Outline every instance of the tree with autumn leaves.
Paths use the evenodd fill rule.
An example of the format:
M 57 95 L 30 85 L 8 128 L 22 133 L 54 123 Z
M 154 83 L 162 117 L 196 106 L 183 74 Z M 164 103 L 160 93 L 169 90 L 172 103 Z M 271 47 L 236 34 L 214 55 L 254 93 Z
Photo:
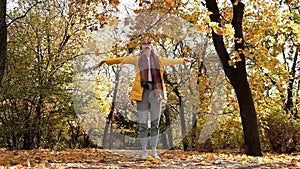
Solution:
M 280 151 L 296 151 L 299 144 L 299 131 L 297 127 L 299 123 L 299 42 L 300 37 L 299 18 L 299 0 L 291 1 L 285 0 L 266 2 L 251 1 L 247 2 L 237 1 L 214 1 L 188 0 L 184 1 L 170 0 L 136 0 L 137 9 L 132 9 L 135 13 L 150 12 L 168 13 L 182 18 L 192 24 L 201 32 L 205 32 L 208 38 L 212 39 L 216 51 L 222 64 L 228 80 L 233 88 L 228 88 L 229 93 L 235 93 L 236 97 L 228 103 L 230 108 L 235 104 L 234 99 L 238 100 L 238 105 L 243 131 L 244 145 L 247 155 L 262 156 L 261 142 L 268 142 L 273 149 Z M 18 116 L 27 119 L 23 124 L 26 130 L 22 135 L 22 129 L 14 134 L 2 138 L 1 146 L 9 144 L 13 148 L 32 148 L 44 145 L 36 139 L 51 137 L 50 130 L 44 129 L 58 122 L 57 118 L 64 117 L 64 122 L 70 126 L 72 141 L 74 145 L 79 142 L 76 138 L 80 132 L 75 123 L 68 120 L 72 111 L 69 105 L 62 104 L 71 102 L 70 98 L 56 93 L 45 95 L 49 91 L 58 91 L 64 93 L 69 93 L 62 84 L 71 84 L 72 70 L 69 63 L 78 57 L 91 32 L 99 31 L 106 25 L 112 24 L 117 19 L 115 13 L 119 12 L 118 6 L 122 4 L 119 0 L 89 0 L 85 1 L 73 0 L 66 3 L 57 0 L 52 3 L 46 1 L 26 2 L 27 6 L 15 12 L 13 16 L 6 14 L 6 1 L 1 1 L 1 39 L 2 41 L 0 51 L 1 57 L 0 64 L 2 84 L 2 98 L 1 121 L 0 128 L 8 134 L 15 120 L 14 116 L 7 116 L 8 112 L 17 116 L 20 110 L 27 113 L 23 116 Z M 52 14 L 52 8 L 58 8 L 60 13 L 55 21 L 61 20 L 61 34 L 54 35 L 53 28 L 36 24 L 36 23 L 49 22 Z M 35 49 L 30 49 L 18 36 L 26 38 L 25 34 L 41 34 L 31 41 Z M 44 118 L 54 114 L 56 118 L 50 124 L 42 125 Z M 49 17 L 42 18 L 38 16 L 39 10 L 48 10 Z M 15 146 L 16 136 L 22 136 L 24 145 Z M 56 112 L 49 111 L 46 107 L 60 105 Z M 10 86 L 17 86 L 19 92 L 11 92 Z M 56 132 L 67 135 L 64 128 L 59 128 Z M 25 32 L 27 26 L 35 27 L 34 31 Z M 25 77 L 29 75 L 36 78 L 29 82 Z M 27 67 L 21 63 L 29 65 L 34 62 L 33 67 Z M 14 59 L 19 60 L 23 58 L 23 62 L 13 62 Z M 164 38 L 158 36 L 156 40 L 158 41 Z M 69 112 L 63 116 L 59 112 Z M 8 48 L 5 44 L 8 36 Z M 36 132 L 31 132 L 33 128 L 37 128 Z M 65 6 L 66 12 L 60 8 Z M 28 55 L 19 55 L 26 52 Z M 285 145 L 291 147 L 285 149 Z M 42 134 L 48 133 L 47 137 Z M 101 11 L 96 11 L 100 7 Z M 31 11 L 35 12 L 35 17 Z M 26 87 L 28 85 L 36 87 Z
M 1 144 L 10 149 L 31 149 L 41 147 L 59 147 L 63 148 L 66 142 L 67 147 L 78 147 L 79 143 L 85 142 L 88 138 L 78 123 L 72 102 L 71 87 L 73 72 L 73 61 L 82 55 L 80 51 L 89 34 L 85 31 L 95 30 L 106 23 L 105 18 L 109 18 L 108 12 L 101 13 L 94 11 L 96 7 L 93 3 L 88 5 L 82 2 L 72 1 L 65 2 L 60 0 L 54 1 L 33 1 L 21 0 L 11 12 L 7 16 L 5 25 L 1 27 L 8 30 L 7 36 L 0 39 L 8 39 L 7 47 L 8 51 L 0 51 L 7 54 L 7 59 L 3 55 L 2 60 L 6 62 L 6 70 L 3 77 L 3 82 L 1 88 L 1 138 Z M 90 12 L 90 15 L 85 15 Z
M 212 31 L 212 36 L 214 44 L 223 66 L 226 75 L 229 79 L 236 93 L 237 97 L 239 103 L 240 113 L 242 120 L 244 134 L 244 138 L 246 149 L 246 154 L 251 155 L 257 156 L 262 155 L 259 137 L 257 120 L 256 113 L 252 96 L 249 84 L 247 78 L 246 66 L 245 64 L 246 62 L 244 52 L 244 41 L 243 36 L 242 23 L 244 11 L 244 4 L 238 1 L 232 0 L 233 16 L 231 23 L 234 29 L 234 47 L 236 54 L 237 60 L 233 65 L 229 62 L 231 59 L 228 53 L 223 40 L 222 35 L 218 35 L 217 32 Z M 220 24 L 220 20 L 221 18 L 217 3 L 216 1 L 206 1 L 206 5 L 208 9 L 212 14 L 210 15 L 211 21 Z

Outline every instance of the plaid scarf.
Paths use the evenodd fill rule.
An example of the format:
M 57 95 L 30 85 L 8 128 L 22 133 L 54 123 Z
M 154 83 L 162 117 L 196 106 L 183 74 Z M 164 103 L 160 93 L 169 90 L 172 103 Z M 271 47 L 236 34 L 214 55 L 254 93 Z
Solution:
M 151 51 L 150 58 L 150 69 L 152 78 L 153 90 L 157 91 L 155 92 L 158 94 L 163 94 L 162 79 L 160 72 L 161 67 L 160 62 L 158 56 L 155 55 L 153 51 Z M 141 55 L 139 62 L 140 78 L 141 86 L 145 88 L 149 87 L 149 83 L 148 74 L 149 68 L 148 59 L 146 55 Z M 156 89 L 158 89 L 158 90 L 154 90 Z

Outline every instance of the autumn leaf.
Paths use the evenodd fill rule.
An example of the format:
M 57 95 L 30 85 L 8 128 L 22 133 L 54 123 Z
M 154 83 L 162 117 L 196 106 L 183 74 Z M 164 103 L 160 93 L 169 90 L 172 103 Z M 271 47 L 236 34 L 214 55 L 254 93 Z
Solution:
M 204 25 L 195 24 L 195 28 L 199 30 L 200 31 L 205 31 L 205 29 L 206 29 Z
M 147 156 L 147 161 L 154 161 L 155 159 L 155 158 L 151 156 Z
M 92 40 L 94 41 L 89 41 L 87 44 L 87 48 L 90 50 L 95 50 L 96 46 L 96 41 Z
M 233 60 L 228 60 L 229 67 L 230 66 L 234 66 L 235 64 Z
M 172 7 L 175 5 L 175 0 L 166 0 L 166 2 L 167 6 Z
M 218 168 L 222 165 L 222 168 L 244 168 L 253 164 L 257 165 L 262 168 L 280 168 L 299 167 L 300 156 L 297 156 L 285 154 L 279 154 L 267 153 L 262 157 L 254 157 L 236 153 L 206 153 L 194 151 L 170 150 L 164 152 L 160 154 L 163 161 L 148 157 L 151 161 L 140 161 L 139 156 L 136 156 L 136 152 L 141 150 L 115 150 L 111 152 L 107 150 L 97 149 L 71 149 L 69 150 L 60 151 L 42 150 L 18 151 L 7 151 L 1 152 L 0 162 L 0 166 L 16 168 L 71 168 L 100 168 L 104 167 L 117 168 L 130 168 L 141 167 L 174 168 L 178 168 L 178 166 L 185 167 L 208 166 L 212 168 Z M 117 151 L 124 155 L 118 155 Z M 181 157 L 178 156 L 180 153 Z
M 181 158 L 181 160 L 187 160 L 187 156 L 183 155 Z
M 110 0 L 110 2 L 114 8 L 118 6 L 120 3 L 120 1 L 118 0 Z

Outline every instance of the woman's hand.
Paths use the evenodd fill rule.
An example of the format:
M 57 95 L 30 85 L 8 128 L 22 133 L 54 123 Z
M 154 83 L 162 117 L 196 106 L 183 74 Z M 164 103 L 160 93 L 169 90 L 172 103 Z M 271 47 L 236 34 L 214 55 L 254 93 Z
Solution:
M 192 62 L 192 61 L 186 58 L 184 58 L 184 62 Z
M 100 67 L 105 63 L 106 63 L 106 60 L 104 60 L 94 66 L 93 68 L 94 70 L 99 68 Z

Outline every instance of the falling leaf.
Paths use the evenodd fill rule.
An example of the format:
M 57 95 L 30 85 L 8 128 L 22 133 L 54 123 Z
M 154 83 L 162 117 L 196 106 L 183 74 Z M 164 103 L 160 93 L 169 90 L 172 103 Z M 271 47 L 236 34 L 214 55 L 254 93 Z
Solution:
M 235 6 L 239 4 L 238 3 L 241 1 L 239 0 L 235 0 L 234 3 Z
M 175 0 L 166 0 L 166 4 L 170 7 L 173 7 L 175 4 Z
M 94 40 L 92 40 L 87 43 L 87 48 L 90 50 L 95 50 L 96 46 L 96 41 Z
M 230 66 L 234 66 L 235 65 L 233 61 L 234 60 L 228 60 L 229 67 Z
M 199 30 L 200 31 L 205 31 L 205 26 L 203 25 L 195 24 L 195 28 Z

